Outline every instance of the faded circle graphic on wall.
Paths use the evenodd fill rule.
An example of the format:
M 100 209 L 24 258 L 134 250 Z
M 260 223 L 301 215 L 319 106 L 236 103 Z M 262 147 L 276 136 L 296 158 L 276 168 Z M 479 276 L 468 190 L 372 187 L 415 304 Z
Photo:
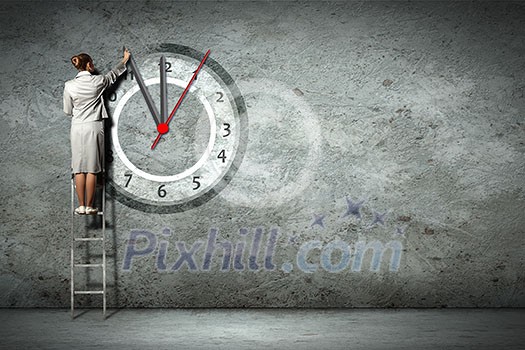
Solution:
M 219 195 L 228 201 L 235 204 L 255 208 L 279 206 L 301 194 L 313 181 L 321 155 L 321 125 L 301 92 L 281 82 L 268 79 L 249 79 L 251 80 L 237 82 L 243 93 L 250 118 L 250 134 L 244 159 L 234 178 Z

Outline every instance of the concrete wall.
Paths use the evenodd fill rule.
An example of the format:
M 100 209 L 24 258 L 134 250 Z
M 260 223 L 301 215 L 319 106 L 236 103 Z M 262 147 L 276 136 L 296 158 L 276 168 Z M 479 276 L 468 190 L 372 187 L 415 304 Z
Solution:
M 70 187 L 69 121 L 62 112 L 63 85 L 77 73 L 68 60 L 74 53 L 89 52 L 102 73 L 118 62 L 124 44 L 138 57 L 148 54 L 149 47 L 166 43 L 185 45 L 203 52 L 211 48 L 211 56 L 234 78 L 246 101 L 250 132 L 243 161 L 229 184 L 218 195 L 196 207 L 180 212 L 162 214 L 142 212 L 108 197 L 107 234 L 109 305 L 127 307 L 466 307 L 525 306 L 524 281 L 525 217 L 524 212 L 525 92 L 525 6 L 519 2 L 267 2 L 10 2 L 0 4 L 1 28 L 1 220 L 0 307 L 69 307 Z M 207 242 L 230 242 L 235 249 L 227 259 L 217 245 L 208 270 L 203 268 Z M 100 222 L 92 218 L 76 218 L 79 233 L 91 233 Z M 99 276 L 95 271 L 78 275 L 79 285 L 86 280 L 93 284 Z M 81 305 L 100 305 L 97 296 L 78 298 Z M 81 247 L 81 252 L 96 258 L 97 247 Z

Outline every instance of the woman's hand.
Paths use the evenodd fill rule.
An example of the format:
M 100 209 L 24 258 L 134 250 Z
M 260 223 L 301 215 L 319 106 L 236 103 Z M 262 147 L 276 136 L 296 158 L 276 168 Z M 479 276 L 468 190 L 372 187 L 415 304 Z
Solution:
M 126 47 L 124 50 L 123 58 L 122 59 L 122 63 L 125 64 L 126 64 L 129 59 L 130 55 L 130 53 Z

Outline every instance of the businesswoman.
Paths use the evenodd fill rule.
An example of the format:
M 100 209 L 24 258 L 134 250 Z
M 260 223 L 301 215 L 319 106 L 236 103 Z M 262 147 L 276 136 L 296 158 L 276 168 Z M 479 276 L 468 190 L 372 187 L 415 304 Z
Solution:
M 71 62 L 79 72 L 74 79 L 65 82 L 63 101 L 63 109 L 66 114 L 71 117 L 71 127 L 70 132 L 72 157 L 71 166 L 74 175 L 79 205 L 75 210 L 75 214 L 97 214 L 97 208 L 93 208 L 93 204 L 95 193 L 97 174 L 104 169 L 104 134 L 103 119 L 108 118 L 103 99 L 103 91 L 117 80 L 116 79 L 127 69 L 125 65 L 130 55 L 129 51 L 125 50 L 122 59 L 115 68 L 105 75 L 94 75 L 94 66 L 92 58 L 88 54 L 82 53 L 71 58 Z

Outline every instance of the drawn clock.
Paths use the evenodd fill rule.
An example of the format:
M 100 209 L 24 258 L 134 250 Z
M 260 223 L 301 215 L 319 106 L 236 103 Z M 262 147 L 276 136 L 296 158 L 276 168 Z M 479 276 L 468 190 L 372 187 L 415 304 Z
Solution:
M 109 106 L 111 114 L 111 134 L 106 148 L 107 182 L 111 194 L 126 205 L 147 212 L 166 213 L 182 211 L 201 205 L 211 199 L 230 182 L 245 153 L 248 134 L 248 125 L 245 102 L 235 82 L 222 66 L 212 58 L 209 51 L 203 53 L 186 46 L 171 44 L 163 44 L 141 57 L 135 57 L 132 50 L 127 72 L 117 88 L 110 93 Z

